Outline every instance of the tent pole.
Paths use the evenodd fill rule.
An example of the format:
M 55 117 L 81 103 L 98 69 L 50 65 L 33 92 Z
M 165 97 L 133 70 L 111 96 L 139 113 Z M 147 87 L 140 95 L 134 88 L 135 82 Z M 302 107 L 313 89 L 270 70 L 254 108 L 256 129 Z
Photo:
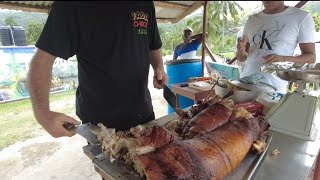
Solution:
M 204 72 L 205 58 L 205 49 L 206 43 L 205 45 L 206 33 L 206 27 L 207 23 L 206 19 L 207 21 L 206 15 L 207 17 L 207 1 L 204 1 L 203 7 L 204 5 L 203 12 L 203 22 L 202 20 L 203 24 L 202 37 L 202 59 L 201 57 L 202 65 L 202 77 L 204 76 Z

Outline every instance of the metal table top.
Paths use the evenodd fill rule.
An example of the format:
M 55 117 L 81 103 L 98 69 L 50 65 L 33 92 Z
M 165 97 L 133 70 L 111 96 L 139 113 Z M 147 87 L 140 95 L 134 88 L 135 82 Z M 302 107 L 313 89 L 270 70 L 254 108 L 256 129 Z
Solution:
M 266 156 L 264 160 L 261 164 L 259 169 L 254 179 L 259 180 L 303 180 L 308 179 L 309 174 L 311 173 L 312 167 L 316 160 L 320 147 L 320 132 L 318 133 L 317 138 L 314 142 L 305 140 L 273 131 L 271 131 L 273 134 L 272 142 L 271 143 Z M 281 153 L 277 155 L 272 155 L 271 153 L 274 149 L 278 149 Z M 320 130 L 319 125 L 320 117 L 318 112 L 316 126 L 318 130 Z
M 272 140 L 267 152 L 263 160 L 259 165 L 252 179 L 259 180 L 304 180 L 308 179 L 308 177 L 316 160 L 320 147 L 320 130 L 317 136 L 317 138 L 314 142 L 305 140 L 273 131 L 272 131 Z M 178 116 L 174 113 L 171 114 L 158 119 L 157 124 L 162 125 L 169 121 L 168 120 L 176 118 Z M 318 114 L 317 118 L 316 126 L 319 131 L 320 129 L 320 113 L 316 113 Z M 280 150 L 280 154 L 276 155 L 272 155 L 271 152 L 276 149 Z M 84 151 L 92 153 L 89 149 L 93 147 L 84 147 Z M 101 149 L 98 153 L 91 155 L 92 157 L 88 155 L 91 159 L 95 159 L 94 156 L 100 153 Z

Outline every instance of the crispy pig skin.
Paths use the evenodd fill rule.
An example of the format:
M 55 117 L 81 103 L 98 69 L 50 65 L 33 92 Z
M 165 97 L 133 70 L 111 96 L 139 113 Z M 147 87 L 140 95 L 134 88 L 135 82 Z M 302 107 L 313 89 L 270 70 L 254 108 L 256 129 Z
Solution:
M 209 133 L 197 138 L 174 142 L 164 147 L 153 152 L 142 155 L 136 157 L 136 162 L 141 168 L 142 166 L 145 175 L 148 180 L 177 179 L 197 179 L 201 180 L 208 179 L 222 179 L 239 165 L 249 151 L 253 143 L 269 126 L 268 122 L 264 119 L 259 117 L 248 119 L 244 119 L 240 121 L 233 121 L 226 124 Z
M 191 138 L 203 135 L 210 132 L 210 131 L 214 130 L 222 125 L 227 123 L 229 118 L 232 113 L 232 111 L 223 105 L 221 104 L 217 104 L 210 106 L 205 109 L 198 114 L 189 121 L 183 131 L 183 135 L 184 133 L 186 138 Z
M 174 132 L 169 131 L 163 127 L 159 126 L 155 126 L 153 127 L 146 130 L 146 131 L 140 139 L 142 143 L 143 146 L 149 145 L 155 148 L 159 148 L 167 144 L 180 139 L 178 135 Z

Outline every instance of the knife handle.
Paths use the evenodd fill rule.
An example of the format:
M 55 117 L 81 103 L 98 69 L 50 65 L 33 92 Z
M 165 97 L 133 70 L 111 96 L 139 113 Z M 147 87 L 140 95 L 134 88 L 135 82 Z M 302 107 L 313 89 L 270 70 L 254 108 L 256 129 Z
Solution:
M 63 126 L 68 130 L 71 130 L 75 128 L 75 125 L 71 123 L 67 122 L 64 122 Z

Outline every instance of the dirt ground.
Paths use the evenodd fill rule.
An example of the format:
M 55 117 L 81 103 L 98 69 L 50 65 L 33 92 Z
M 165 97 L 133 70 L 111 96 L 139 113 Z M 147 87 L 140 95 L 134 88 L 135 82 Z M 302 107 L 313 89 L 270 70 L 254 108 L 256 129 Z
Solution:
M 83 152 L 82 147 L 86 145 L 86 140 L 80 136 L 76 135 L 70 138 L 66 137 L 60 138 L 53 138 L 47 133 L 38 137 L 14 144 L 0 151 L 0 180 L 101 180 L 100 175 L 95 171 L 91 161 Z M 149 87 L 156 117 L 157 118 L 161 117 L 167 114 L 167 105 L 165 100 L 162 96 L 163 90 L 160 90 L 153 88 L 152 81 L 153 72 L 151 69 L 149 79 Z

